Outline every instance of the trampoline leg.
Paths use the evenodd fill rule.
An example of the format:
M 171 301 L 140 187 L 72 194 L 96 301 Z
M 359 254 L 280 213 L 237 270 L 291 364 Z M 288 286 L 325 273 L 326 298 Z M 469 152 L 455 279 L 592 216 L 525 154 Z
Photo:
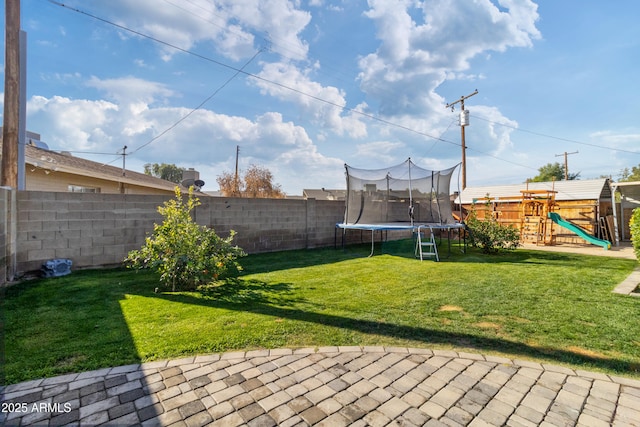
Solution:
M 375 233 L 374 235 L 375 231 L 373 230 L 371 230 L 371 251 L 368 257 L 372 257 L 374 253 L 374 244 L 375 238 L 374 240 Z

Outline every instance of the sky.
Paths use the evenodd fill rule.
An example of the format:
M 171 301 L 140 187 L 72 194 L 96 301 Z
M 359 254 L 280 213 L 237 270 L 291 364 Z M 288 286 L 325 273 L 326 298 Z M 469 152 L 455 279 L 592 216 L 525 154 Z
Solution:
M 217 176 L 234 170 L 237 156 L 240 174 L 253 164 L 271 170 L 274 180 L 289 195 L 301 195 L 304 188 L 345 188 L 344 164 L 370 170 L 398 164 L 410 157 L 418 166 L 439 171 L 461 163 L 460 102 L 453 111 L 446 105 L 478 91 L 464 101 L 471 122 L 465 129 L 467 186 L 518 184 L 538 174 L 539 167 L 567 159 L 569 171 L 586 180 L 608 175 L 618 180 L 622 169 L 640 165 L 639 77 L 640 53 L 640 3 L 635 0 L 539 0 L 65 0 L 63 4 L 47 0 L 21 0 L 21 26 L 27 35 L 27 130 L 38 133 L 50 149 L 121 167 L 125 145 L 125 168 L 142 172 L 146 163 L 170 163 L 198 170 L 206 191 L 218 191 Z M 4 50 L 2 46 L 2 79 L 4 83 Z

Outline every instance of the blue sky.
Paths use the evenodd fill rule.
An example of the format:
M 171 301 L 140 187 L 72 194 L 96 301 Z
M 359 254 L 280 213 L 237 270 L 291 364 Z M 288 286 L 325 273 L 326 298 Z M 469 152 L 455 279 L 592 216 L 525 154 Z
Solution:
M 599 0 L 415 0 L 309 0 L 65 0 L 66 8 L 46 0 L 22 0 L 22 26 L 28 37 L 27 92 L 27 129 L 39 133 L 52 150 L 65 150 L 96 161 L 120 165 L 122 147 L 127 145 L 127 169 L 142 171 L 145 163 L 171 163 L 199 170 L 207 190 L 217 190 L 216 176 L 235 167 L 236 146 L 240 146 L 240 170 L 254 164 L 271 169 L 275 180 L 289 195 L 301 194 L 303 188 L 345 188 L 344 164 L 374 169 L 397 164 L 409 157 L 423 168 L 445 169 L 461 161 L 459 110 L 452 112 L 444 106 L 477 89 L 478 94 L 466 100 L 471 125 L 466 128 L 468 186 L 521 183 L 536 175 L 541 165 L 563 161 L 562 153 L 579 151 L 569 156 L 569 171 L 587 179 L 611 174 L 615 180 L 623 168 L 640 165 L 640 122 L 638 66 L 640 62 L 640 3 L 634 0 L 607 2 Z

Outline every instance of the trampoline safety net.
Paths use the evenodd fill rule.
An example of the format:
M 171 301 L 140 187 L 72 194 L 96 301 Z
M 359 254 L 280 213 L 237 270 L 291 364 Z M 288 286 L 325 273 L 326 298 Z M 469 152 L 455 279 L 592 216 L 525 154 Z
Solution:
M 347 191 L 344 224 L 374 224 L 399 222 L 412 223 L 454 224 L 450 196 L 450 182 L 454 171 L 458 165 L 448 169 L 439 171 L 428 170 L 415 165 L 410 158 L 401 164 L 383 169 L 358 169 L 345 164 L 346 171 Z

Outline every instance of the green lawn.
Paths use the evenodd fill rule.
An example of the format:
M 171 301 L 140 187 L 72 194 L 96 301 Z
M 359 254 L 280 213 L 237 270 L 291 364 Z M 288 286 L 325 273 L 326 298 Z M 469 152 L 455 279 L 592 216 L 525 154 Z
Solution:
M 640 371 L 640 299 L 610 292 L 636 267 L 637 261 L 519 249 L 504 255 L 486 255 L 470 250 L 464 255 L 455 247 L 448 258 L 444 246 L 442 262 L 414 260 L 410 242 L 395 242 L 376 247 L 377 255 L 367 259 L 368 247 L 351 247 L 346 250 L 322 249 L 254 255 L 241 259 L 245 271 L 240 278 L 200 292 L 154 293 L 158 279 L 153 273 L 122 270 L 79 271 L 61 278 L 25 282 L 6 289 L 2 307 L 4 328 L 5 384 L 41 377 L 160 359 L 244 349 L 338 345 L 376 345 L 422 347 L 489 353 L 570 365 L 622 375 L 638 376 Z

